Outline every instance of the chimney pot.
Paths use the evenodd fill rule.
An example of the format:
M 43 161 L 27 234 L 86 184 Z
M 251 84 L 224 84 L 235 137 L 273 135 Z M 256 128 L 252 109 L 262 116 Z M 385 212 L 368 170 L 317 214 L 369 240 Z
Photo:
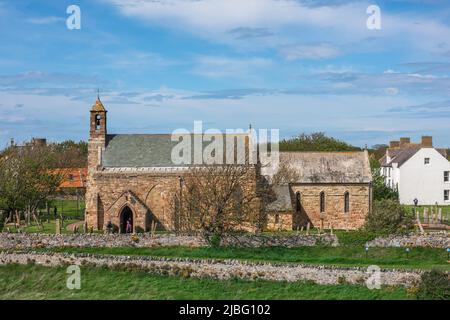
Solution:
M 398 141 L 390 141 L 390 148 L 398 148 L 400 146 L 400 142 Z
M 404 146 L 405 145 L 410 144 L 410 138 L 408 137 L 404 137 L 400 138 L 400 146 Z
M 424 147 L 433 147 L 433 140 L 432 136 L 422 136 L 421 146 L 422 145 Z

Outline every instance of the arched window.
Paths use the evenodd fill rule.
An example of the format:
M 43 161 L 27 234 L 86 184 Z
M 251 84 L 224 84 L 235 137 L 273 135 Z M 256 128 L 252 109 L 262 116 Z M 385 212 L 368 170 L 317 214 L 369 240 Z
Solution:
M 322 192 L 320 194 L 320 212 L 323 213 L 325 212 L 325 194 L 326 193 Z
M 351 210 L 348 209 L 350 209 L 349 192 L 345 192 L 344 197 L 344 212 L 347 213 Z
M 296 195 L 296 211 L 298 214 L 301 210 L 301 196 L 300 192 L 297 192 Z
M 101 117 L 98 113 L 95 117 L 95 120 L 96 130 L 99 130 L 101 126 Z

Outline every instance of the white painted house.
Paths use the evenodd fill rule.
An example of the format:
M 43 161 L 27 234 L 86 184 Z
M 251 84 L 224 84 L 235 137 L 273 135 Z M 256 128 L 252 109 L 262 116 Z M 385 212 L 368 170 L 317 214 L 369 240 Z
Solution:
M 410 142 L 410 138 L 401 138 L 400 141 L 392 141 L 381 161 L 381 173 L 385 177 L 387 186 L 398 190 L 401 204 L 414 204 L 414 199 L 417 199 L 419 205 L 450 205 L 450 163 L 447 159 L 447 154 L 445 149 L 438 149 L 433 147 L 432 142 L 432 137 L 424 136 L 421 143 L 415 144 Z

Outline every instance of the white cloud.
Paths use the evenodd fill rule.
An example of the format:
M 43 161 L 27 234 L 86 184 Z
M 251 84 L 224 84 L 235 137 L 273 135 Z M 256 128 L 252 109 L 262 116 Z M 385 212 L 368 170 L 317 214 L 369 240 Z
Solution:
M 272 65 L 272 60 L 261 58 L 233 58 L 218 56 L 198 56 L 195 62 L 195 66 L 192 72 L 195 74 L 211 78 L 244 78 L 253 77 L 254 74 Z
M 386 94 L 391 95 L 397 95 L 399 93 L 399 89 L 394 87 L 389 87 L 391 88 L 386 88 L 385 91 Z
M 66 21 L 66 19 L 62 17 L 50 16 L 47 17 L 33 18 L 28 19 L 27 21 L 30 23 L 40 25 L 45 25 L 58 23 L 62 23 Z
M 314 59 L 322 59 L 333 58 L 339 55 L 340 53 L 339 49 L 329 44 L 323 43 L 325 44 L 311 45 L 301 45 L 285 47 L 280 50 L 281 55 L 288 60 Z
M 427 16 L 423 13 L 390 13 L 387 7 L 381 7 L 382 21 L 382 29 L 375 31 L 367 29 L 366 24 L 367 15 L 366 10 L 371 1 L 339 1 L 330 6 L 323 2 L 309 7 L 310 2 L 291 0 L 171 0 L 164 1 L 145 0 L 102 0 L 116 6 L 120 13 L 131 18 L 136 18 L 146 23 L 175 29 L 182 32 L 188 32 L 211 41 L 230 44 L 236 46 L 246 46 L 252 49 L 263 47 L 277 48 L 301 43 L 337 41 L 342 44 L 360 43 L 369 37 L 378 37 L 383 41 L 370 50 L 376 51 L 405 44 L 432 53 L 443 54 L 450 51 L 450 44 L 448 38 L 450 27 L 434 16 Z M 256 37 L 247 37 L 244 42 L 241 37 L 237 37 L 231 30 L 251 30 Z M 318 54 L 333 56 L 337 53 L 330 50 L 325 52 L 324 48 L 319 48 Z M 265 35 L 270 35 L 270 41 L 266 41 Z

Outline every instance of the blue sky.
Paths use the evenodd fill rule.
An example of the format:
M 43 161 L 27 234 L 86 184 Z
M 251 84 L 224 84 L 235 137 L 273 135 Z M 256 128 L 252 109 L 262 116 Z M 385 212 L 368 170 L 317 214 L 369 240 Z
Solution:
M 410 136 L 417 141 L 421 135 L 434 135 L 436 145 L 450 147 L 450 4 L 444 0 L 351 1 L 347 0 L 112 0 L 66 1 L 39 0 L 0 1 L 0 146 L 5 146 L 11 137 L 21 141 L 36 137 L 46 137 L 51 141 L 88 139 L 88 112 L 96 97 L 97 87 L 101 92 L 101 98 L 109 112 L 109 133 L 159 133 L 181 128 L 192 129 L 194 120 L 203 120 L 205 129 L 247 128 L 250 123 L 256 128 L 280 129 L 281 137 L 289 137 L 300 133 L 321 131 L 360 146 L 384 143 L 402 136 Z M 69 30 L 66 26 L 66 8 L 73 3 L 81 8 L 81 30 Z M 368 30 L 366 8 L 373 3 L 381 8 L 381 30 Z

